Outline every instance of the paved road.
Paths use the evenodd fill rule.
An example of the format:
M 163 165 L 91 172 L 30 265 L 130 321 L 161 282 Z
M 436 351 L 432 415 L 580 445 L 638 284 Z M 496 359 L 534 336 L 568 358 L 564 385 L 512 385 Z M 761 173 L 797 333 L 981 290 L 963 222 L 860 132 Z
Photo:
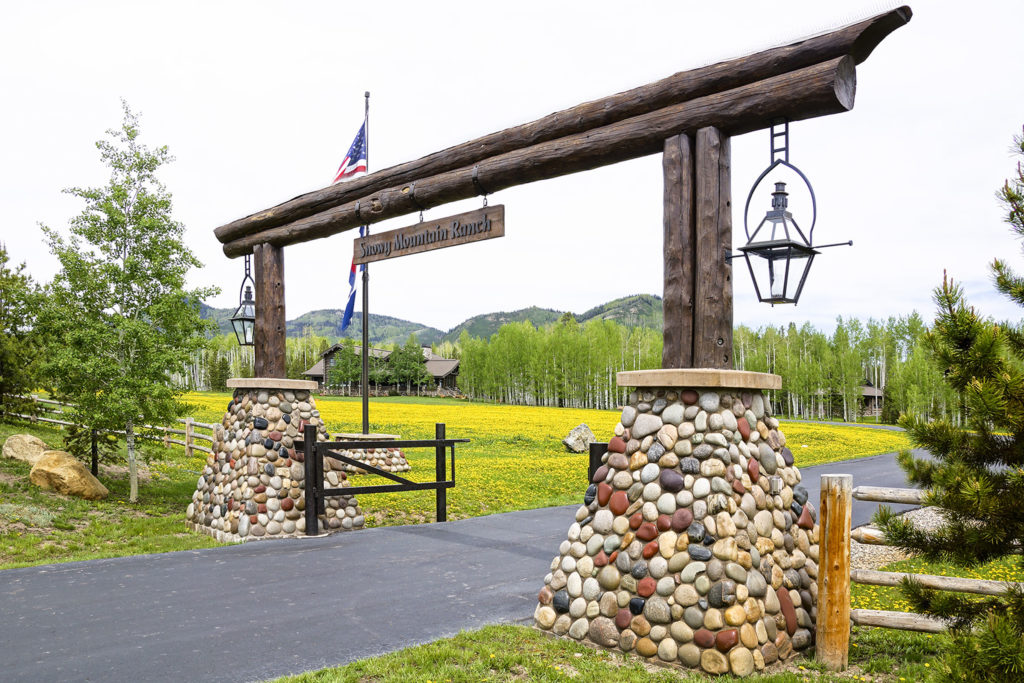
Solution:
M 7 681 L 253 681 L 340 664 L 494 623 L 528 622 L 549 564 L 573 519 L 575 505 L 503 514 L 439 524 L 378 528 L 320 538 L 280 540 L 192 551 L 52 565 L 0 571 L 0 679 Z M 852 473 L 856 484 L 897 486 L 905 481 L 891 454 L 801 470 L 812 500 L 818 500 L 817 484 L 821 473 Z M 854 525 L 866 522 L 873 505 L 854 503 Z

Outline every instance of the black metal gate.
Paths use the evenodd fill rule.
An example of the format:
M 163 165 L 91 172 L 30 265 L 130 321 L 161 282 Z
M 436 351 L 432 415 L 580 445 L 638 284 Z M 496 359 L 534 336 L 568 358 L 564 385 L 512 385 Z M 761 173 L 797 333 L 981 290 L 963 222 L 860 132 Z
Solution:
M 307 535 L 319 535 L 319 514 L 325 513 L 325 497 L 421 490 L 436 490 L 436 521 L 447 521 L 447 489 L 455 486 L 455 443 L 468 443 L 469 439 L 445 439 L 445 424 L 439 422 L 435 427 L 435 440 L 379 441 L 349 441 L 317 442 L 317 427 L 310 425 L 304 426 L 302 443 L 305 471 L 305 519 Z M 415 482 L 381 469 L 340 454 L 339 450 L 363 449 L 368 450 L 375 448 L 433 448 L 435 452 L 435 481 Z M 398 483 L 390 484 L 324 489 L 323 457 L 330 457 L 370 473 L 378 475 Z M 450 462 L 451 480 L 446 479 L 446 452 L 450 447 Z

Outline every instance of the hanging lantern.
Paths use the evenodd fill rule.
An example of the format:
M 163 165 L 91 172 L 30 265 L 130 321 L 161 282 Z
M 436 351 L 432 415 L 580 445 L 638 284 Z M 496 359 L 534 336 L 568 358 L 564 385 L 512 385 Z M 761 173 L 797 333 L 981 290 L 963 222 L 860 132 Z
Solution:
M 816 202 L 813 189 L 805 175 L 788 161 L 788 122 L 771 125 L 771 149 L 772 163 L 758 178 L 748 196 L 744 216 L 744 226 L 748 242 L 738 250 L 744 255 L 759 301 L 772 304 L 797 303 L 803 289 L 811 264 L 821 248 L 844 245 L 852 245 L 852 241 L 815 247 L 811 242 L 816 221 Z M 788 194 L 785 182 L 775 182 L 771 207 L 752 233 L 748 221 L 751 199 L 763 179 L 779 166 L 784 166 L 795 172 L 806 185 L 811 199 L 811 220 L 809 229 L 805 232 L 799 225 L 788 208 Z M 782 147 L 776 147 L 776 138 L 782 138 Z M 780 124 L 783 130 L 776 131 Z
M 252 288 L 255 284 L 250 274 L 250 263 L 251 255 L 246 254 L 245 259 L 245 273 L 240 291 L 240 304 L 231 318 L 231 322 L 239 344 L 243 346 L 254 346 L 255 311 L 255 304 L 252 292 Z

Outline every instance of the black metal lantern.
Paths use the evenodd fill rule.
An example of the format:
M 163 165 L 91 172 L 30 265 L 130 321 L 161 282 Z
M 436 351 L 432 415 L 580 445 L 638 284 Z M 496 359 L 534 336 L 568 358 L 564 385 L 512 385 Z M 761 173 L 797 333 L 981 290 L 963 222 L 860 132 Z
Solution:
M 759 301 L 772 304 L 797 303 L 803 289 L 811 264 L 821 248 L 844 245 L 852 245 L 852 241 L 815 247 L 812 242 L 816 216 L 816 202 L 813 189 L 805 175 L 788 161 L 788 122 L 771 125 L 771 149 L 772 163 L 759 176 L 748 196 L 744 216 L 744 227 L 749 242 L 738 250 L 744 255 Z M 763 179 L 780 165 L 792 170 L 803 180 L 810 194 L 812 218 L 809 229 L 805 233 L 788 209 L 788 194 L 785 182 L 776 182 L 771 207 L 752 233 L 749 227 L 748 216 L 752 197 Z M 783 138 L 781 147 L 776 147 L 776 139 Z M 776 130 L 780 124 L 783 130 Z
M 245 255 L 245 273 L 240 291 L 240 303 L 231 319 L 232 325 L 240 346 L 254 346 L 255 311 L 255 304 L 252 292 L 252 288 L 255 284 L 250 274 L 250 255 Z

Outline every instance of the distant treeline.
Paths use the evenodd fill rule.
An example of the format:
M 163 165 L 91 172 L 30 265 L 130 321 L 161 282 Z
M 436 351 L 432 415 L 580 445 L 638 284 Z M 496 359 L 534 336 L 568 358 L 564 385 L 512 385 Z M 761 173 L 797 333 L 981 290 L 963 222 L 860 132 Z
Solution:
M 866 382 L 882 391 L 879 418 L 892 423 L 901 412 L 911 411 L 929 417 L 958 416 L 958 402 L 929 361 L 923 343 L 927 328 L 917 313 L 881 321 L 838 320 L 834 334 L 828 335 L 809 325 L 752 329 L 742 325 L 734 330 L 734 368 L 782 375 L 784 389 L 770 393 L 776 412 L 798 418 L 854 420 L 863 413 Z M 461 361 L 458 387 L 471 398 L 534 405 L 610 408 L 625 402 L 626 392 L 615 385 L 615 373 L 621 370 L 652 369 L 661 367 L 662 338 L 660 332 L 645 328 L 629 328 L 613 322 L 592 320 L 582 325 L 565 315 L 558 323 L 537 329 L 528 322 L 507 324 L 487 340 L 462 336 L 456 349 Z

